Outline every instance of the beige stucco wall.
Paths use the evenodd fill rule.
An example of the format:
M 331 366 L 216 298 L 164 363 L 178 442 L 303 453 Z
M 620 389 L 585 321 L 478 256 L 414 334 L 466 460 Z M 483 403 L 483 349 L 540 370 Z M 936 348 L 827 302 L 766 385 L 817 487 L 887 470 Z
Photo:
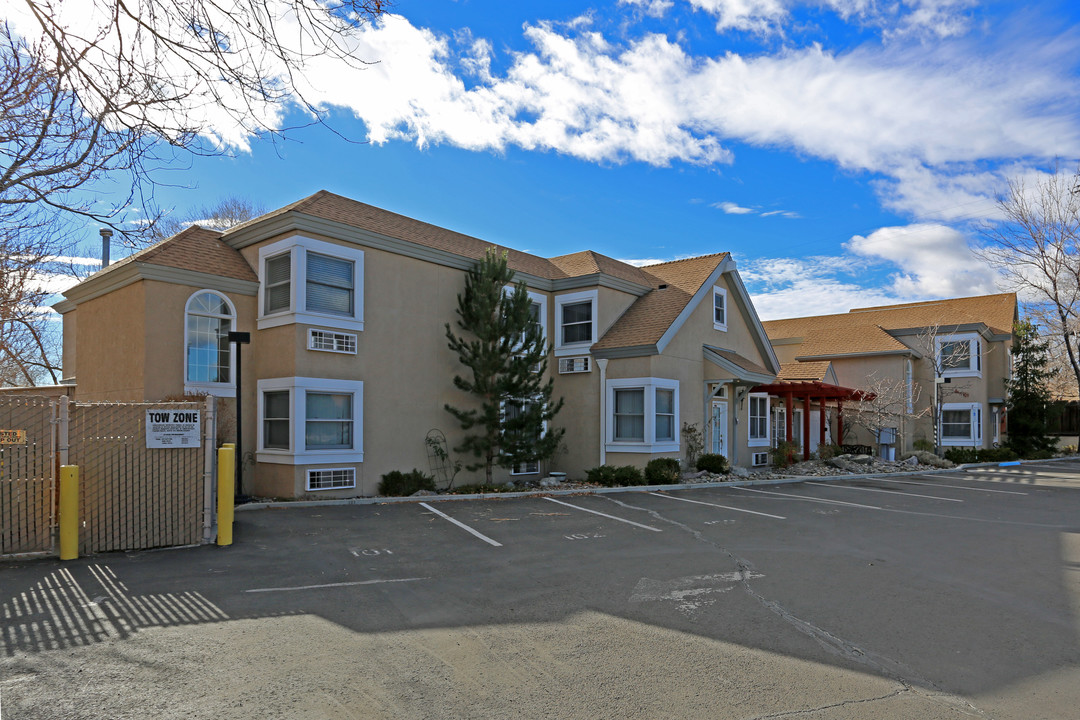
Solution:
M 144 400 L 146 359 L 145 344 L 145 328 L 150 319 L 147 314 L 145 283 L 140 281 L 78 305 L 75 341 L 78 348 L 78 359 L 76 399 L 82 401 L 140 402 Z
M 78 312 L 76 307 L 62 314 L 62 379 L 69 380 L 76 377 L 77 319 Z

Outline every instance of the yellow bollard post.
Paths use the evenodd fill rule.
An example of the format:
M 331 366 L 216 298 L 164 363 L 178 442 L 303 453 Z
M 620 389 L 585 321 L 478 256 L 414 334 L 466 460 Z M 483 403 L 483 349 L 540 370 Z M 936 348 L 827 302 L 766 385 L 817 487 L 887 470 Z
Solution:
M 60 469 L 60 492 L 58 521 L 59 525 L 59 556 L 61 560 L 78 559 L 79 534 L 78 529 L 79 519 L 78 515 L 79 497 L 79 467 L 74 465 L 63 465 Z
M 217 519 L 218 523 L 217 546 L 227 546 L 232 544 L 234 508 L 235 458 L 235 445 L 231 443 L 225 443 L 218 450 Z

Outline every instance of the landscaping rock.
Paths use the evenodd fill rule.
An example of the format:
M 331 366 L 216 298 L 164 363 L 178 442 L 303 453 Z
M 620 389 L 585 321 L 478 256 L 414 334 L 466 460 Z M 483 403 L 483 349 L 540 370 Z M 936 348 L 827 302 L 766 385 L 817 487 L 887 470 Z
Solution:
M 832 458 L 824 463 L 827 465 L 849 473 L 863 473 L 867 472 L 867 468 L 864 464 L 860 464 L 847 455 L 843 455 Z
M 916 457 L 919 463 L 939 468 L 951 468 L 956 467 L 954 463 L 938 456 L 933 453 L 926 451 L 918 450 L 909 454 L 905 454 L 903 458 Z
M 553 477 L 547 477 L 542 479 L 539 483 L 540 487 L 546 488 L 559 487 L 562 483 L 562 479 Z
M 412 497 L 431 496 L 438 495 L 439 493 L 433 491 L 421 489 L 422 490 L 418 490 L 411 495 Z
M 730 469 L 730 474 L 737 477 L 745 479 L 750 477 L 751 475 L 750 471 L 742 467 L 737 466 Z

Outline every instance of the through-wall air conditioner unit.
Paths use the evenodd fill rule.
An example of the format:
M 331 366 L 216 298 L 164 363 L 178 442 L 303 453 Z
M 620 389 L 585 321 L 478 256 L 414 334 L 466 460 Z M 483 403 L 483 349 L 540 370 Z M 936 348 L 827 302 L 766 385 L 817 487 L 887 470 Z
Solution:
M 560 358 L 558 365 L 558 370 L 560 374 L 578 373 L 585 373 L 590 372 L 590 358 L 586 356 L 584 357 Z
M 769 452 L 757 452 L 752 454 L 752 466 L 756 467 L 761 466 L 769 465 Z

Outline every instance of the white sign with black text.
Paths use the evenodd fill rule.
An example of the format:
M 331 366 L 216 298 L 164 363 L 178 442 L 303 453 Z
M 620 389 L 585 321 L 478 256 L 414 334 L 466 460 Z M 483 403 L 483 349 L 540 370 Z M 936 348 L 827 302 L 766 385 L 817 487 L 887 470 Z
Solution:
M 146 411 L 146 448 L 188 448 L 201 446 L 201 418 L 199 410 L 152 409 Z

